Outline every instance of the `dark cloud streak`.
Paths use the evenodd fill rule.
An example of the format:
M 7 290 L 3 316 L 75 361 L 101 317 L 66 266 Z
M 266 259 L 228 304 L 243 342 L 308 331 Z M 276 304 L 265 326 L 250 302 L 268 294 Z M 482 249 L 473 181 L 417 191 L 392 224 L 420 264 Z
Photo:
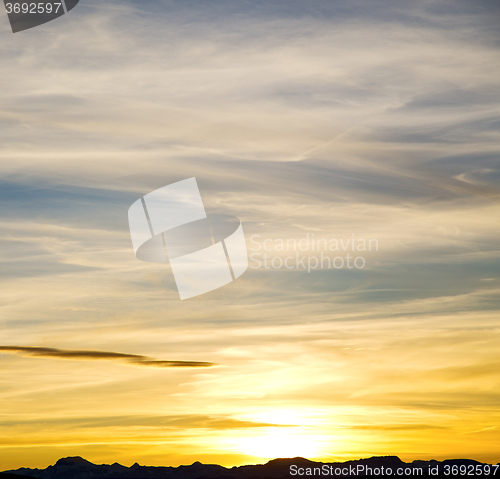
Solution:
M 68 350 L 55 348 L 39 347 L 17 346 L 0 346 L 0 352 L 16 354 L 23 356 L 41 357 L 76 360 L 114 360 L 136 365 L 148 367 L 169 368 L 186 367 L 191 368 L 208 367 L 212 367 L 216 365 L 215 363 L 195 361 L 179 361 L 157 360 L 147 356 L 114 352 L 82 350 Z

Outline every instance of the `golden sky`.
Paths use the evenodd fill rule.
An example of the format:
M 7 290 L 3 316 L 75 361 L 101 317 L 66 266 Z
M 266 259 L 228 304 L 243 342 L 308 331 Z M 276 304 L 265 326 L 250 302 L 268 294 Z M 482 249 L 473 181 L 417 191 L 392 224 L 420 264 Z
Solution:
M 5 15 L 0 26 L 0 469 L 48 466 L 61 457 L 79 455 L 95 463 L 178 465 L 197 461 L 236 465 L 296 456 L 333 461 L 380 455 L 397 455 L 404 460 L 466 457 L 492 463 L 500 462 L 500 383 L 499 116 L 500 109 L 499 10 L 489 2 L 421 0 L 405 5 L 390 0 L 229 2 L 83 0 L 70 14 L 31 30 L 12 35 Z M 132 203 L 154 189 L 195 175 L 207 210 L 234 215 L 242 221 L 249 253 L 264 254 L 263 241 L 273 248 L 269 255 L 283 259 L 290 253 L 276 247 L 280 240 L 377 239 L 378 249 L 363 253 L 365 268 L 313 270 L 259 267 L 253 260 L 244 276 L 214 292 L 180 302 L 169 265 L 139 262 L 133 254 L 126 213 Z

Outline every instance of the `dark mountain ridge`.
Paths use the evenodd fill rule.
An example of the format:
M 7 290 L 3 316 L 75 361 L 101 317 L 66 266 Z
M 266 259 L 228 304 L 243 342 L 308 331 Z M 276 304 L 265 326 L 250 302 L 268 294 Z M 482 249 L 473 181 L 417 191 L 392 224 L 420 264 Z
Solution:
M 489 473 L 484 469 L 487 465 L 473 460 L 465 459 L 419 461 L 405 463 L 395 456 L 374 457 L 341 463 L 331 463 L 315 462 L 300 457 L 272 460 L 265 464 L 257 465 L 247 465 L 229 468 L 218 465 L 204 464 L 196 462 L 191 465 L 172 467 L 141 466 L 136 463 L 129 468 L 116 463 L 109 465 L 97 465 L 77 456 L 59 459 L 55 464 L 43 469 L 21 468 L 0 473 L 0 479 L 27 477 L 43 479 L 276 479 L 317 476 L 324 477 L 352 477 L 383 476 L 451 477 L 472 472 L 472 475 L 488 475 L 500 477 L 500 465 L 489 466 Z

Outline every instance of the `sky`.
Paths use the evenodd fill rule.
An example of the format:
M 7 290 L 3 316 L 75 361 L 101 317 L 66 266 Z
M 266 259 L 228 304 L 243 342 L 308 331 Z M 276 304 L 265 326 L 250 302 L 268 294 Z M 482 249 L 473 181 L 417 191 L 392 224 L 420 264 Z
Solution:
M 93 462 L 175 466 L 199 461 L 230 466 L 298 456 L 331 461 L 395 454 L 405 460 L 467 457 L 491 463 L 500 462 L 500 300 L 500 166 L 500 3 L 483 0 L 362 0 L 116 1 L 82 0 L 70 13 L 39 27 L 13 34 L 4 13 L 0 24 L 0 469 L 49 466 L 62 457 L 79 455 Z M 250 260 L 248 270 L 228 286 L 181 302 L 169 264 L 141 263 L 133 253 L 127 217 L 128 207 L 150 191 L 195 176 L 208 212 L 237 216 L 242 222 Z M 364 267 L 286 268 L 282 261 L 289 255 L 318 259 L 321 255 L 362 257 Z M 357 248 L 372 239 L 371 251 Z

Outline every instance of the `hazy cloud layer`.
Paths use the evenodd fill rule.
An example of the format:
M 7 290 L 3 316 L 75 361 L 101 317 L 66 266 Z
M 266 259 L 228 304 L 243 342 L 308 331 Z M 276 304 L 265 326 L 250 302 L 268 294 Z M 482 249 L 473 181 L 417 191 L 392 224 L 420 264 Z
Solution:
M 46 418 L 40 422 L 17 420 L 18 421 L 6 420 L 0 422 L 0 428 L 5 427 L 20 427 L 24 426 L 37 427 L 45 427 L 47 423 L 67 428 L 78 428 L 138 426 L 143 426 L 167 429 L 177 429 L 181 430 L 190 429 L 207 429 L 220 430 L 233 429 L 256 428 L 279 426 L 280 427 L 292 427 L 293 425 L 274 424 L 263 422 L 238 420 L 227 416 L 207 416 L 192 414 L 193 415 L 149 416 L 138 415 L 134 416 L 85 417 L 66 418 L 62 420 L 59 418 Z

